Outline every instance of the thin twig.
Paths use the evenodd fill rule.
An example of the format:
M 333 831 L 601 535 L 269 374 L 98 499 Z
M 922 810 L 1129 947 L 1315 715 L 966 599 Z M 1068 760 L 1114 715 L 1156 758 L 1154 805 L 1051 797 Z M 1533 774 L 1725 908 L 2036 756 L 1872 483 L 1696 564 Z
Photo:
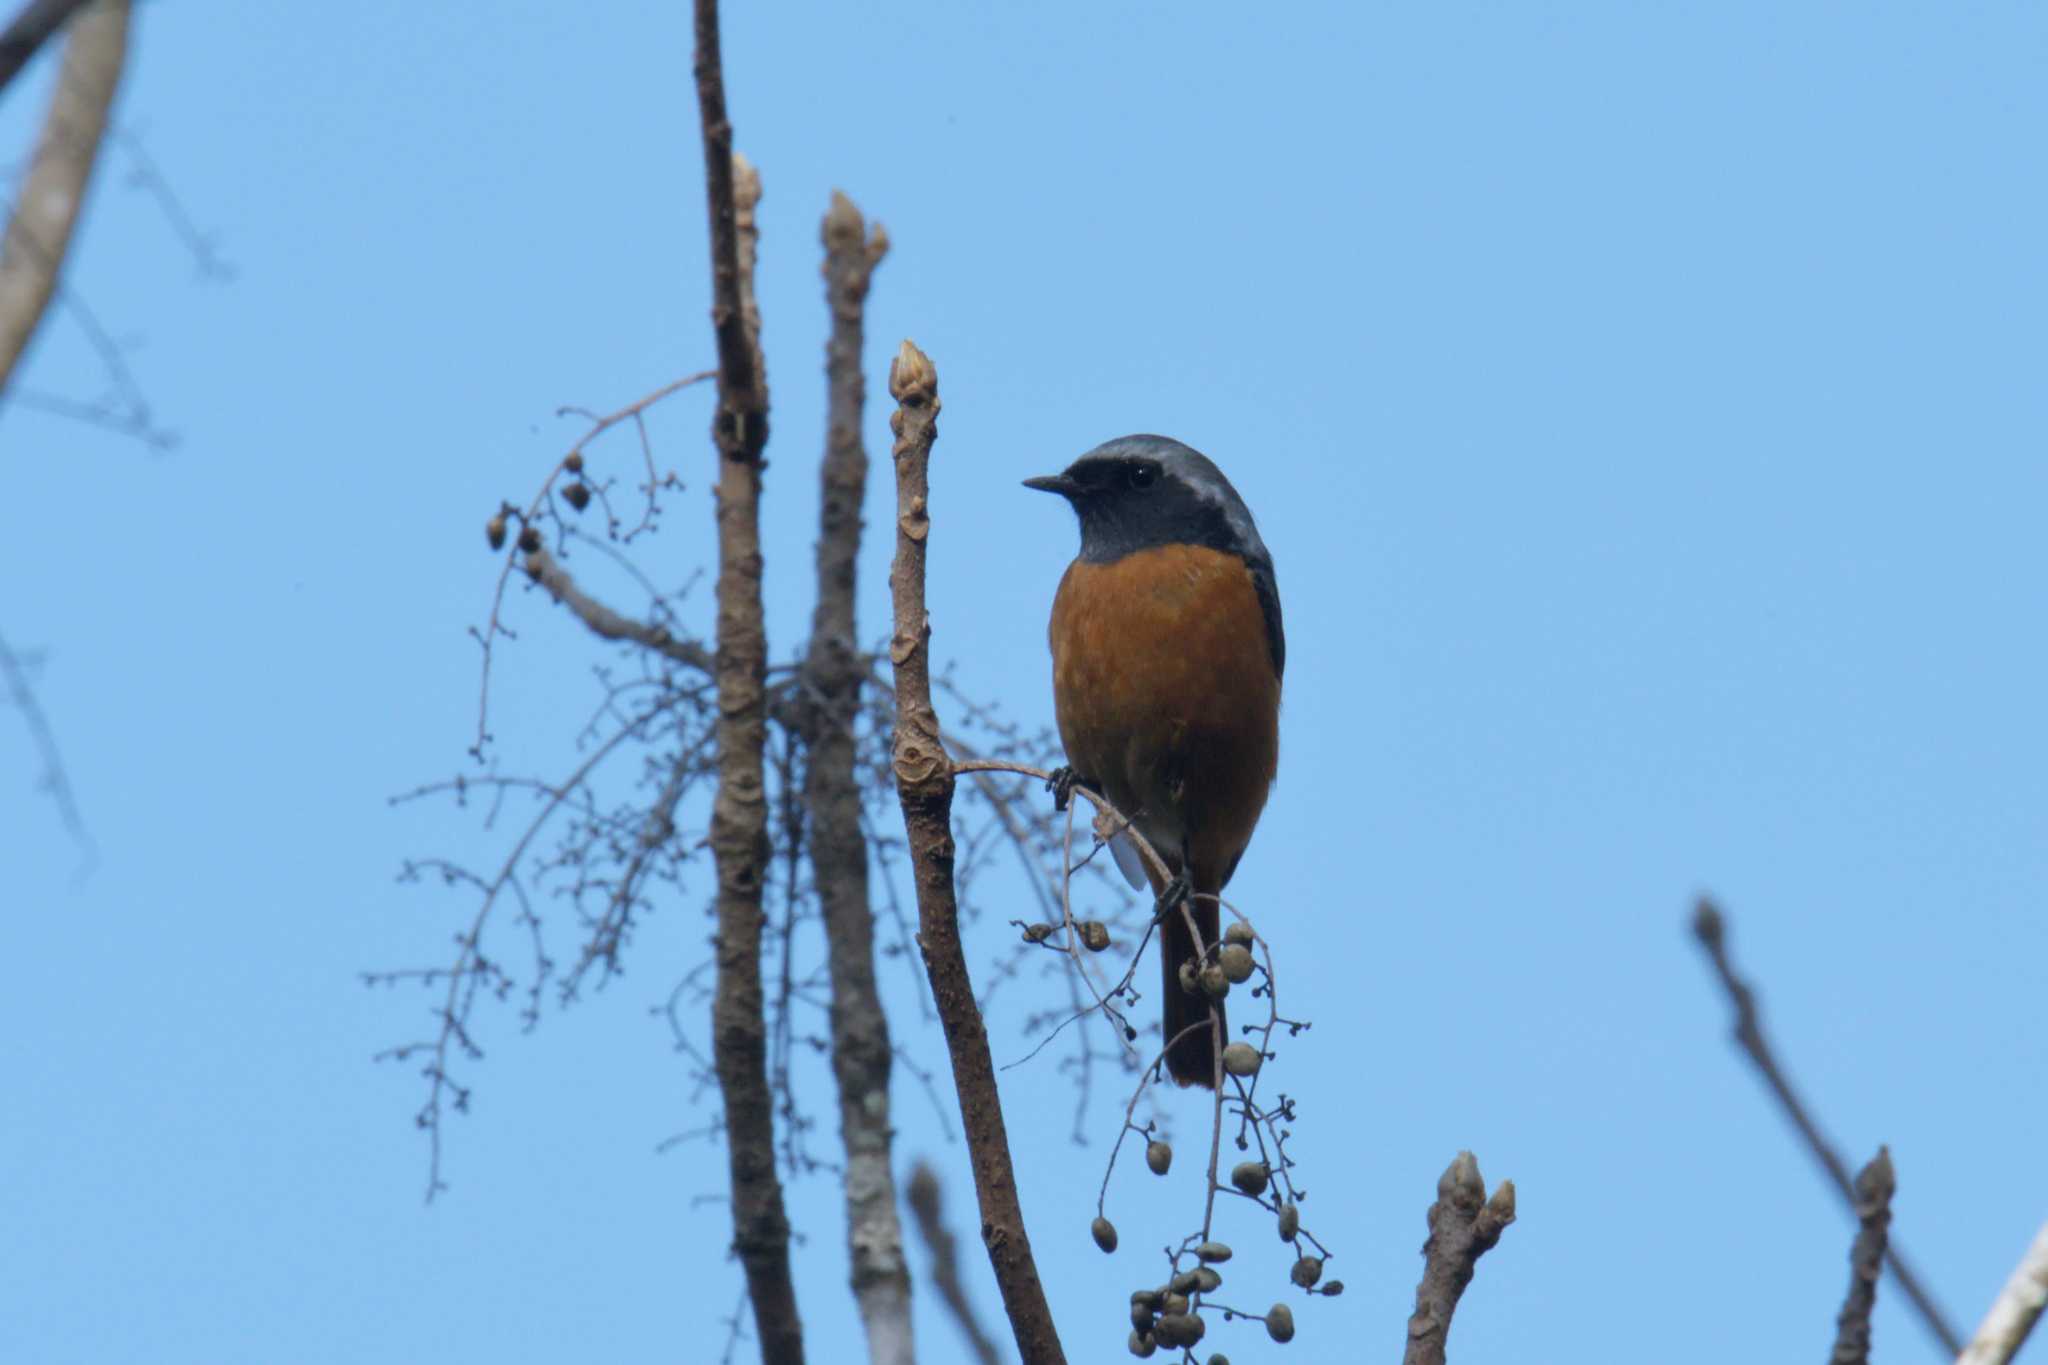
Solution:
M 966 1337 L 976 1359 L 986 1365 L 999 1365 L 1001 1356 L 976 1317 L 959 1275 L 956 1240 L 942 1218 L 942 1187 L 930 1165 L 920 1160 L 913 1168 L 906 1195 L 922 1237 L 931 1256 L 931 1276 L 934 1287 Z
M 85 7 L 91 0 L 30 0 L 0 32 L 0 90 L 4 90 L 46 41 L 55 35 L 75 12 Z
M 924 560 L 930 531 L 928 469 L 940 403 L 935 368 L 923 353 L 906 340 L 891 367 L 888 385 L 899 406 L 892 418 L 897 492 L 896 547 L 891 579 L 894 619 L 890 651 L 895 670 L 897 713 L 892 764 L 910 846 L 920 924 L 919 942 L 947 1042 L 973 1166 L 983 1237 L 1020 1353 L 1032 1365 L 1063 1365 L 1065 1359 L 1026 1233 L 985 1025 L 976 1002 L 959 937 L 951 814 L 954 780 L 931 697 Z
M 1830 1358 L 1831 1365 L 1868 1365 L 1871 1337 L 1871 1316 L 1881 1273 L 1891 1216 L 1890 1202 L 1895 1191 L 1895 1175 L 1887 1149 L 1882 1147 L 1876 1156 L 1856 1175 L 1855 1186 L 1859 1229 L 1850 1253 L 1850 1285 L 1837 1320 L 1837 1332 Z
M 0 635 L 0 681 L 4 681 L 8 697 L 19 712 L 42 759 L 43 771 L 38 784 L 51 795 L 63 825 L 83 854 L 82 875 L 96 862 L 96 845 L 84 823 L 52 729 L 38 699 L 25 666 L 4 637 Z
M 1845 1163 L 1819 1130 L 1781 1068 L 1763 1034 L 1754 992 L 1735 972 L 1727 951 L 1725 918 L 1712 901 L 1703 897 L 1696 906 L 1692 927 L 1735 1011 L 1733 1036 L 1767 1085 L 1853 1213 L 1857 1197 Z M 1961 1350 L 1962 1341 L 1911 1268 L 1895 1243 L 1887 1245 L 1886 1264 L 1925 1325 L 1951 1357 Z
M 1489 1198 L 1475 1158 L 1468 1150 L 1457 1154 L 1438 1182 L 1438 1198 L 1428 1212 L 1429 1235 L 1424 1244 L 1425 1270 L 1416 1292 L 1416 1307 L 1409 1321 L 1404 1365 L 1444 1365 L 1449 1327 L 1461 1297 L 1473 1277 L 1477 1260 L 1496 1245 L 1506 1227 L 1516 1219 L 1516 1199 L 1513 1181 L 1502 1181 Z

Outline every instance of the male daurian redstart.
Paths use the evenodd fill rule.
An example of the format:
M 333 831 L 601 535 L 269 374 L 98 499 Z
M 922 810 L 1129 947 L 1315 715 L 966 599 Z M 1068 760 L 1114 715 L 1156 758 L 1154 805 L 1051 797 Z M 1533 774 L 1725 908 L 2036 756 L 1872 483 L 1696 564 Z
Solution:
M 1285 641 L 1272 559 L 1245 504 L 1219 469 L 1201 453 L 1166 437 L 1136 434 L 1098 445 L 1058 475 L 1027 479 L 1026 486 L 1062 495 L 1078 514 L 1082 546 L 1057 588 L 1050 624 L 1056 718 L 1073 781 L 1101 792 L 1166 861 L 1171 878 L 1143 868 L 1127 840 L 1112 845 L 1119 865 L 1135 887 L 1148 874 L 1161 908 L 1165 1057 L 1169 1074 L 1181 1085 L 1214 1085 L 1215 1041 L 1208 1019 L 1223 1014 L 1222 1003 L 1183 986 L 1180 967 L 1197 956 L 1180 901 L 1186 898 L 1204 949 L 1217 950 L 1220 894 L 1249 844 L 1275 775 Z

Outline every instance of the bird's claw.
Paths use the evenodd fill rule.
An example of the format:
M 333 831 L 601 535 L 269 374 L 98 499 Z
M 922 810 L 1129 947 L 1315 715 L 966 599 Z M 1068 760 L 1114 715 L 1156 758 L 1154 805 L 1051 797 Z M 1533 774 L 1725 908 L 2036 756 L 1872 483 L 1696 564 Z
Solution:
M 1160 892 L 1155 905 L 1155 920 L 1162 920 L 1191 896 L 1191 884 L 1186 872 L 1176 874 Z
M 1068 808 L 1074 788 L 1079 782 L 1079 777 L 1071 766 L 1063 766 L 1053 770 L 1048 776 L 1046 783 L 1047 789 L 1052 793 L 1056 812 L 1063 812 Z

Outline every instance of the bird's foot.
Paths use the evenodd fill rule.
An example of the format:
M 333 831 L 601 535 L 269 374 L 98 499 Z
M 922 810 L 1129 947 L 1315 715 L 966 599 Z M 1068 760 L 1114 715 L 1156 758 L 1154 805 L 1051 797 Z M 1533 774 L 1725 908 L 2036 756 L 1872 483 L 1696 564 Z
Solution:
M 1080 778 L 1071 766 L 1063 766 L 1053 770 L 1048 776 L 1046 783 L 1047 789 L 1053 794 L 1055 810 L 1063 813 L 1070 803 L 1075 786 L 1080 784 Z
M 1192 890 L 1190 881 L 1185 871 L 1176 874 L 1160 892 L 1155 905 L 1155 919 L 1161 921 L 1188 899 Z

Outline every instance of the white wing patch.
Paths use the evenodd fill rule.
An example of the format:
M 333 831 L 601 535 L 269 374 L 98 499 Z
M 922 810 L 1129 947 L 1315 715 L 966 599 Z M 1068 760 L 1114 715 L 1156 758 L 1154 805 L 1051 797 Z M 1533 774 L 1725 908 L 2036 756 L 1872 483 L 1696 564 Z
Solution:
M 1141 889 L 1148 885 L 1140 853 L 1128 832 L 1116 835 L 1110 842 L 1110 850 L 1117 866 L 1130 886 L 1135 889 Z

